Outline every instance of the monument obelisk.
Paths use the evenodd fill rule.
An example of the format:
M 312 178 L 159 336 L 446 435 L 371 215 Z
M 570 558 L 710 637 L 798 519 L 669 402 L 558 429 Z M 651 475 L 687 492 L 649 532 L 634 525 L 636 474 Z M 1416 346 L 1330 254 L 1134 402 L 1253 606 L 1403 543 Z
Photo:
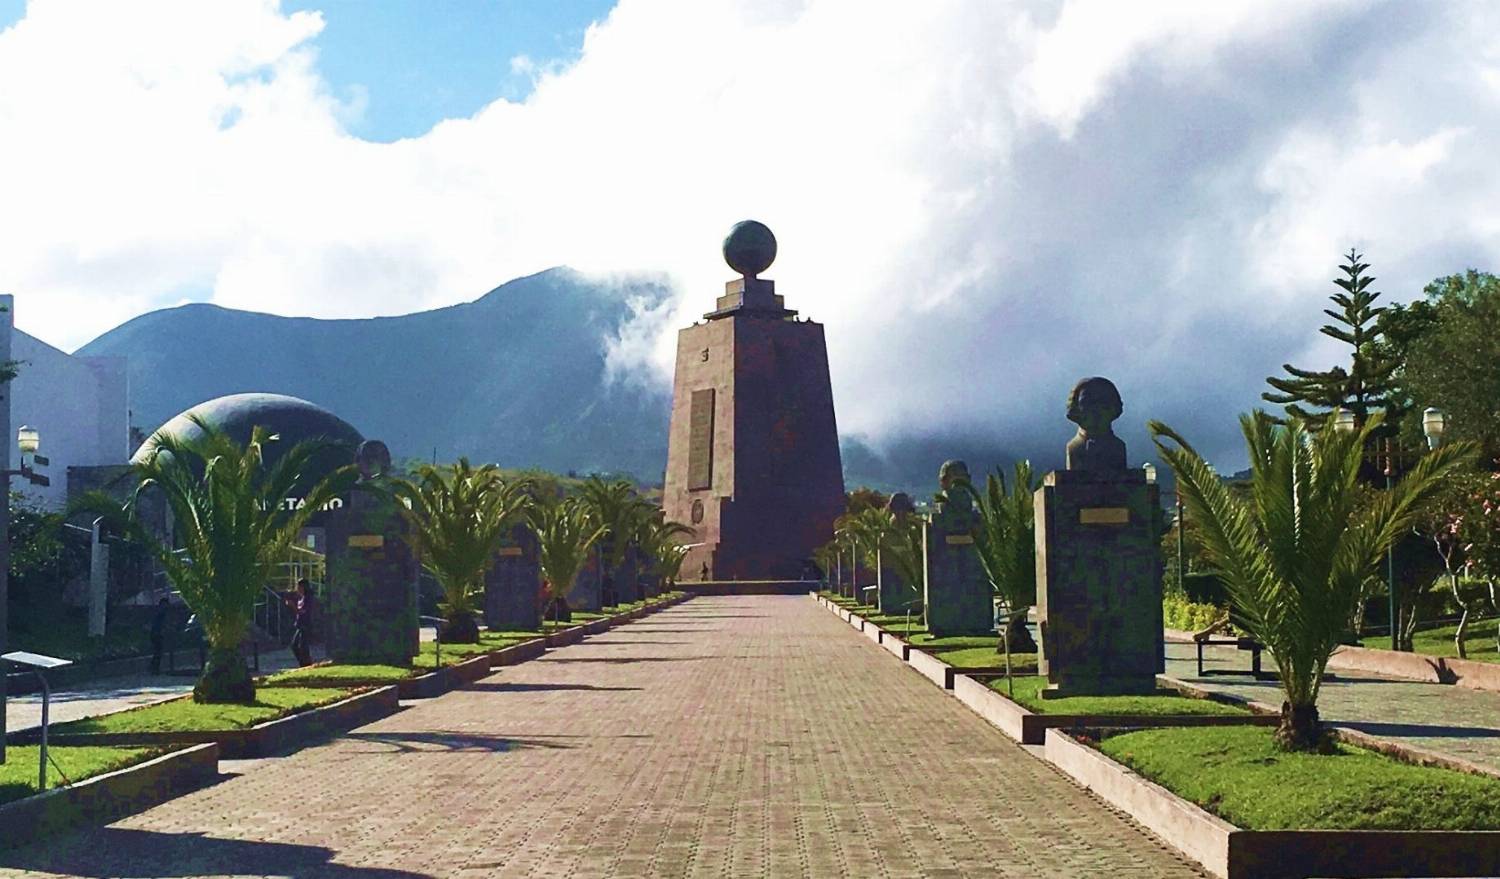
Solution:
M 832 538 L 833 522 L 845 506 L 844 484 L 823 327 L 786 308 L 772 281 L 758 277 L 775 259 L 777 242 L 766 225 L 748 220 L 735 225 L 723 243 L 724 259 L 741 277 L 728 283 L 713 312 L 679 333 L 664 498 L 665 515 L 696 530 L 680 574 L 682 580 L 798 580 L 808 573 L 813 551 Z

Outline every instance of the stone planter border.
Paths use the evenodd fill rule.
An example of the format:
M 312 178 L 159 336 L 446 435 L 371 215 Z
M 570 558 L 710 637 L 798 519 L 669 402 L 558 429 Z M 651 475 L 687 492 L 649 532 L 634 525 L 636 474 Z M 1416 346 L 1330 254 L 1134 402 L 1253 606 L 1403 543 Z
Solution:
M 1339 877 L 1493 876 L 1500 873 L 1500 832 L 1283 830 L 1279 831 L 1242 830 L 1148 780 L 1058 729 L 1046 731 L 1044 758 L 1111 805 L 1126 812 L 1184 854 L 1203 865 L 1211 874 L 1228 879 L 1271 879 L 1275 877 Z
M 1167 727 L 1237 726 L 1275 726 L 1277 717 L 1253 713 L 1242 715 L 1161 715 L 1157 716 L 1040 714 L 1029 710 L 989 687 L 986 681 L 961 673 L 956 678 L 952 689 L 955 697 L 1012 738 L 1024 744 L 1044 745 L 1047 730 L 1055 728 L 1126 729 L 1141 729 Z
M 1448 684 L 1482 690 L 1500 692 L 1500 663 L 1491 663 L 1373 648 L 1344 646 L 1337 648 L 1327 667 L 1336 671 L 1356 671 L 1430 683 Z M 1192 633 L 1183 630 L 1165 629 L 1168 642 L 1192 643 Z
M 185 747 L 118 770 L 93 777 L 74 784 L 0 805 L 0 849 L 21 846 L 83 823 L 108 821 L 149 808 L 206 783 L 217 775 L 219 752 L 218 744 L 206 743 Z
M 397 686 L 386 686 L 353 695 L 338 702 L 294 714 L 244 729 L 226 730 L 107 733 L 51 733 L 49 742 L 56 745 L 107 745 L 160 746 L 217 743 L 219 755 L 226 759 L 241 759 L 267 756 L 302 745 L 311 740 L 367 724 L 395 712 L 399 707 Z

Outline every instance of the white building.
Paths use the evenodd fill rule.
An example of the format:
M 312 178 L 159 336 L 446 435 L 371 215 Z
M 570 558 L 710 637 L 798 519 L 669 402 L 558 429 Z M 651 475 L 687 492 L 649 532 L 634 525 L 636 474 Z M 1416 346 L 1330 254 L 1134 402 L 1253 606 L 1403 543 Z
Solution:
M 12 478 L 11 487 L 44 507 L 60 510 L 68 499 L 69 468 L 116 466 L 127 464 L 131 450 L 129 398 L 125 357 L 75 357 L 13 328 L 13 313 L 0 315 L 0 333 L 11 332 L 10 358 L 19 362 L 19 375 L 11 382 L 11 413 L 9 435 L 0 438 L 8 452 L 8 469 L 17 469 L 21 462 L 14 435 L 22 424 L 37 429 L 41 438 L 40 454 L 49 460 L 49 465 L 38 470 L 50 478 L 50 487 L 31 486 L 25 479 Z M 11 296 L 0 296 L 0 306 L 12 306 Z

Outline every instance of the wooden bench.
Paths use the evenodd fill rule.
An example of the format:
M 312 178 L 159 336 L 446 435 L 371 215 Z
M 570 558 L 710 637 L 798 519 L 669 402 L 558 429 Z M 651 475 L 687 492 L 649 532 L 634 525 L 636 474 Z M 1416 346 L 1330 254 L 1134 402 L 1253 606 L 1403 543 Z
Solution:
M 1264 645 L 1252 638 L 1243 636 L 1217 638 L 1212 637 L 1217 633 L 1227 633 L 1230 625 L 1229 616 L 1226 614 L 1208 627 L 1192 635 L 1196 645 L 1197 673 L 1199 677 L 1214 675 L 1249 675 L 1258 680 L 1275 680 L 1277 675 L 1263 671 L 1261 657 Z M 1232 646 L 1251 653 L 1251 669 L 1247 671 L 1236 669 L 1204 669 L 1204 650 L 1205 646 Z

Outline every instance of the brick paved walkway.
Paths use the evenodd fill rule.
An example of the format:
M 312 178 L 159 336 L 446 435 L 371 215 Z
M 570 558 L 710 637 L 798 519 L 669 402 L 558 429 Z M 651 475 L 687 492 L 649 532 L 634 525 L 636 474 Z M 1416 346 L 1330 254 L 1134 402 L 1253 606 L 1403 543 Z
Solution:
M 1319 708 L 1322 719 L 1402 744 L 1447 754 L 1500 772 L 1500 694 L 1457 686 L 1392 679 L 1356 672 L 1334 671 L 1335 678 L 1324 681 L 1319 694 Z M 1167 642 L 1167 675 L 1196 685 L 1218 690 L 1279 708 L 1282 698 L 1279 683 L 1235 676 L 1196 677 L 1195 645 Z M 1249 654 L 1230 647 L 1206 650 L 1214 662 L 1205 667 L 1249 669 Z M 1265 655 L 1264 668 L 1275 669 L 1275 664 Z
M 1103 806 L 804 596 L 698 599 L 409 709 L 323 746 L 256 764 L 245 773 L 119 822 L 19 852 L 0 853 L 0 875 L 164 876 L 226 875 L 404 879 L 427 876 L 561 876 L 1144 877 L 1201 875 L 1140 829 Z

